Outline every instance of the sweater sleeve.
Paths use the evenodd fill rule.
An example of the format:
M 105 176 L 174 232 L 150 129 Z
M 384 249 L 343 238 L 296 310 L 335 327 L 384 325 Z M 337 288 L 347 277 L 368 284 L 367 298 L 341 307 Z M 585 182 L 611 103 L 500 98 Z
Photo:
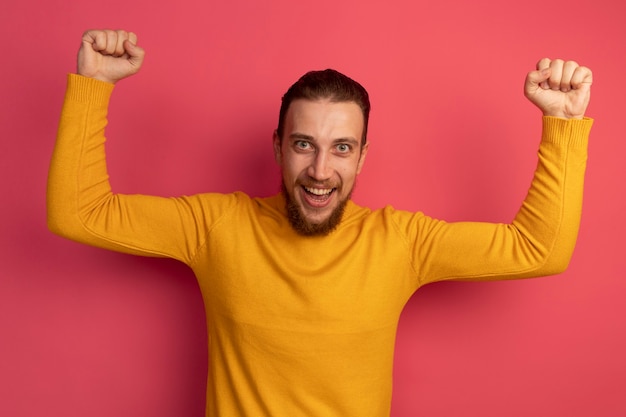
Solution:
M 497 224 L 473 222 L 448 223 L 430 218 L 419 213 L 410 217 L 399 218 L 397 225 L 406 239 L 411 255 L 412 265 L 417 274 L 418 285 L 441 280 L 485 280 L 526 278 L 557 274 L 564 271 L 567 267 L 575 247 L 581 215 L 584 177 L 587 157 L 587 143 L 593 121 L 589 119 L 571 120 L 543 117 L 542 139 L 538 154 L 538 164 L 527 195 L 511 224 Z
M 48 226 L 54 233 L 79 242 L 99 247 L 139 255 L 175 258 L 189 264 L 200 246 L 204 244 L 206 233 L 226 209 L 236 201 L 236 195 L 202 195 L 187 197 L 169 198 L 141 195 L 125 195 L 112 193 L 108 178 L 105 154 L 105 131 L 109 101 L 114 85 L 75 75 L 70 73 L 55 146 L 49 171 L 47 194 Z

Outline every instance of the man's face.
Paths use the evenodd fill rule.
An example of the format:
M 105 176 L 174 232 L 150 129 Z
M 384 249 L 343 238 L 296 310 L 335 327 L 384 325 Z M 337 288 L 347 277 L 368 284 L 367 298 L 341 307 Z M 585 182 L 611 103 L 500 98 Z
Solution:
M 292 101 L 286 114 L 282 141 L 275 133 L 274 138 L 274 147 L 275 157 L 282 170 L 282 189 L 286 199 L 290 222 L 297 232 L 306 235 L 324 235 L 333 230 L 340 221 L 345 205 L 349 199 L 367 152 L 367 145 L 361 147 L 361 140 L 364 124 L 362 111 L 355 102 L 334 102 L 324 99 L 314 101 L 300 99 Z

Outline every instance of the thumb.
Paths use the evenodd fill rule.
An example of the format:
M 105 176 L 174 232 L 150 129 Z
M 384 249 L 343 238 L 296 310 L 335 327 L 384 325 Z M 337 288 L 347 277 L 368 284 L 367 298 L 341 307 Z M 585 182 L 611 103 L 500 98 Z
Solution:
M 552 72 L 551 68 L 548 67 L 543 69 L 529 72 L 526 78 L 525 85 L 525 91 L 527 94 L 535 91 L 540 88 L 545 89 L 549 88 L 547 81 L 550 77 Z
M 124 43 L 124 49 L 128 56 L 128 60 L 130 64 L 134 66 L 138 70 L 141 66 L 143 62 L 145 55 L 145 50 L 137 45 L 132 41 L 127 39 Z

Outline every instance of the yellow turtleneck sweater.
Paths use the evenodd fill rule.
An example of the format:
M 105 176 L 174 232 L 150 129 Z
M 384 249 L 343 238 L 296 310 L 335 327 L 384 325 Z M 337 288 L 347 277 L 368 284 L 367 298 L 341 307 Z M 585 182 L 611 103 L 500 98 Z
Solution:
M 75 75 L 70 76 L 49 177 L 48 192 L 49 228 L 59 235 L 91 245 L 138 255 L 172 257 L 185 263 L 195 271 L 204 299 L 209 336 L 209 371 L 207 389 L 207 416 L 375 417 L 388 416 L 391 402 L 392 363 L 396 328 L 403 306 L 416 289 L 429 282 L 451 279 L 481 280 L 531 277 L 559 273 L 566 268 L 575 245 L 581 210 L 583 182 L 591 120 L 567 120 L 545 117 L 537 170 L 528 194 L 512 224 L 449 223 L 388 207 L 375 211 L 349 203 L 340 226 L 326 237 L 302 237 L 292 230 L 286 217 L 283 197 L 251 198 L 244 194 L 205 194 L 176 198 L 112 194 L 108 180 L 104 148 L 108 102 L 114 86 Z

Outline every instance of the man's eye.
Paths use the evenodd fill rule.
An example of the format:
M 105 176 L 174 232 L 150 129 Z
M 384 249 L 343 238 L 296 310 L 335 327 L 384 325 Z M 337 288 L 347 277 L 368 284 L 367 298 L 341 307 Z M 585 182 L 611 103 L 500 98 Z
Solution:
M 351 149 L 351 147 L 347 144 L 338 144 L 337 146 L 337 150 L 342 153 L 345 153 L 350 151 Z
M 304 141 L 297 141 L 296 140 L 295 145 L 298 149 L 306 149 L 310 148 L 310 144 L 308 142 Z

